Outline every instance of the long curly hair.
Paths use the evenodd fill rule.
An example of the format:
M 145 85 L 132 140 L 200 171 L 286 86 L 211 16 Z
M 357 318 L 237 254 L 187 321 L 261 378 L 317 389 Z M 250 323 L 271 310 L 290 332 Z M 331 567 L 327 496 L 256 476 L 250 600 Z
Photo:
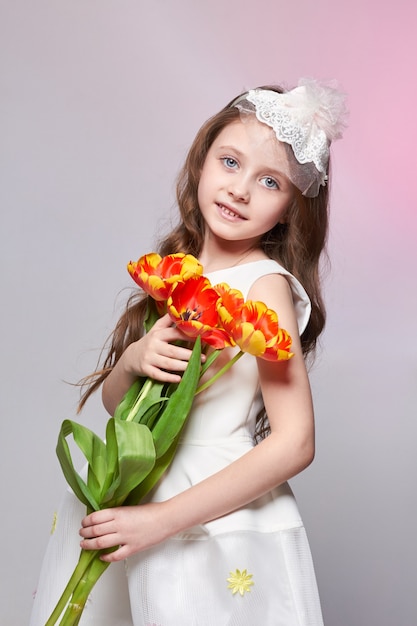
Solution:
M 261 238 L 260 246 L 267 256 L 279 262 L 302 283 L 311 301 L 312 310 L 309 322 L 301 337 L 302 350 L 305 357 L 314 354 L 318 338 L 324 327 L 326 314 L 321 292 L 320 260 L 325 250 L 328 228 L 328 205 L 329 187 L 323 185 L 315 198 L 304 197 L 297 189 L 285 215 L 285 224 L 278 223 Z M 198 203 L 198 187 L 202 168 L 211 145 L 226 126 L 240 119 L 239 109 L 231 105 L 236 97 L 218 113 L 206 121 L 197 134 L 178 177 L 176 194 L 179 213 L 178 223 L 170 233 L 160 241 L 157 250 L 162 255 L 181 252 L 199 257 L 204 241 L 205 225 Z M 143 322 L 147 307 L 147 296 L 138 290 L 134 292 L 128 300 L 125 309 L 107 342 L 104 351 L 106 356 L 95 372 L 80 382 L 84 389 L 79 406 L 80 411 L 90 395 L 100 386 L 111 371 L 128 345 L 141 337 L 143 333 Z M 273 90 L 281 94 L 284 90 L 278 86 L 265 86 L 260 89 Z M 283 145 L 290 151 L 290 146 Z

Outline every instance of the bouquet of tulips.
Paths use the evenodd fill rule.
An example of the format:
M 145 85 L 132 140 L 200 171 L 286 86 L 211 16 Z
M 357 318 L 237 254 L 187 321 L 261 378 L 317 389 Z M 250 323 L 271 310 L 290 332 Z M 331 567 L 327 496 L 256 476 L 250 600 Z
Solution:
M 108 422 L 105 442 L 87 428 L 70 420 L 63 422 L 58 438 L 57 453 L 65 478 L 75 494 L 87 507 L 87 513 L 104 508 L 138 504 L 157 483 L 173 459 L 181 432 L 192 406 L 194 397 L 213 383 L 246 352 L 273 361 L 289 359 L 292 355 L 290 351 L 291 339 L 287 332 L 279 327 L 277 314 L 261 302 L 245 301 L 241 293 L 225 284 L 214 285 L 204 276 L 201 264 L 191 255 L 175 254 L 162 257 L 152 252 L 128 264 L 128 271 L 136 283 L 150 296 L 144 331 L 148 331 L 159 317 L 168 312 L 173 322 L 194 344 L 190 360 L 180 382 L 176 384 L 165 384 L 148 378 L 140 378 L 131 387 Z M 78 624 L 90 592 L 109 564 L 99 559 L 101 551 L 81 551 L 78 563 L 61 597 L 46 624 L 50 626 L 59 623 L 63 626 L 73 626 Z M 224 348 L 235 346 L 240 348 L 228 362 L 208 380 L 199 386 L 199 381 Z M 70 434 L 87 460 L 87 476 L 86 480 L 75 470 L 67 440 Z M 205 363 L 201 363 L 202 343 L 208 351 Z

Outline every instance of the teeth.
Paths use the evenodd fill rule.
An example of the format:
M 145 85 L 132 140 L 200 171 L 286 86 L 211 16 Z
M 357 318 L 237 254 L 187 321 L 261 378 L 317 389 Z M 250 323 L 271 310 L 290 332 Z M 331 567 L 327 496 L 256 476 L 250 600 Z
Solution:
M 236 217 L 240 217 L 239 215 L 223 205 L 220 205 L 222 211 L 230 215 L 231 216 Z

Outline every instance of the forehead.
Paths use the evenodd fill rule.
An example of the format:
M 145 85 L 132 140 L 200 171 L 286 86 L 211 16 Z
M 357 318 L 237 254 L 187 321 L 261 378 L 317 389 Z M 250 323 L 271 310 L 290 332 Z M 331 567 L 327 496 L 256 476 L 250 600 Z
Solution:
M 286 151 L 282 143 L 277 139 L 273 129 L 258 121 L 254 115 L 248 114 L 226 126 L 219 134 L 212 145 L 212 149 L 216 150 L 225 147 L 233 148 L 242 153 L 245 157 L 258 160 L 266 165 L 286 170 L 288 168 L 287 155 Z

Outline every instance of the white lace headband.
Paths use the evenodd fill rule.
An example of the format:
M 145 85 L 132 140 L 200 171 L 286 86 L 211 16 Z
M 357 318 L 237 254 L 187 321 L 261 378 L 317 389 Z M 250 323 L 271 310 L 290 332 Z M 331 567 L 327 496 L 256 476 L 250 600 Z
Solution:
M 272 128 L 280 141 L 291 146 L 292 150 L 287 150 L 288 163 L 285 163 L 284 172 L 297 188 L 307 197 L 316 197 L 321 185 L 326 185 L 330 143 L 342 136 L 342 132 L 346 125 L 345 121 L 347 113 L 344 94 L 331 86 L 323 85 L 312 79 L 301 79 L 297 87 L 282 94 L 266 89 L 253 89 L 236 99 L 231 106 L 235 106 L 243 113 L 255 113 L 258 120 Z

